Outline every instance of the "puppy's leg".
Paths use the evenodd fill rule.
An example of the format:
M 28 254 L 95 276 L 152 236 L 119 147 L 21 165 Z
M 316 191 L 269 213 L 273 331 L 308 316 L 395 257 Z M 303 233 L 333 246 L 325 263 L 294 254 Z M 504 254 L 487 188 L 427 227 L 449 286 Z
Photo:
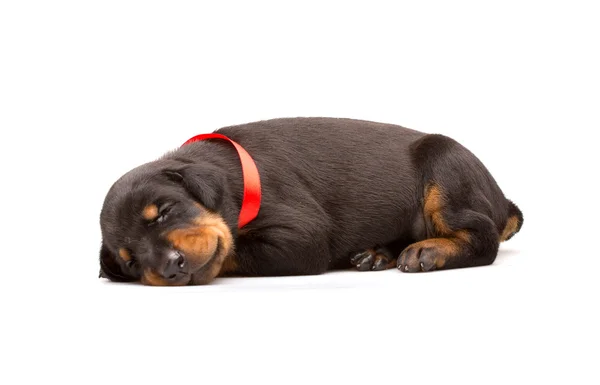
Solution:
M 427 135 L 411 145 L 411 156 L 422 176 L 423 186 L 422 204 L 420 208 L 424 219 L 424 239 L 409 246 L 403 251 L 398 259 L 398 268 L 405 272 L 412 272 L 486 265 L 491 264 L 495 260 L 503 232 L 512 234 L 520 229 L 522 222 L 522 215 L 511 202 L 507 200 L 491 175 L 480 161 L 468 150 L 452 139 L 439 135 Z
M 429 238 L 408 246 L 401 254 L 398 259 L 397 266 L 402 272 L 413 272 L 486 265 L 493 263 L 497 254 L 499 243 L 499 236 L 495 225 L 489 217 L 470 208 L 454 208 L 450 200 L 440 186 L 433 184 L 428 187 L 424 203 L 424 212 Z
M 330 231 L 330 225 L 327 216 L 314 201 L 309 201 L 298 205 L 298 208 L 285 205 L 273 205 L 268 207 L 269 217 L 259 218 L 241 231 L 237 241 L 236 257 L 237 269 L 241 275 L 262 276 L 311 275 L 324 273 L 328 268 L 331 258 L 327 235 Z

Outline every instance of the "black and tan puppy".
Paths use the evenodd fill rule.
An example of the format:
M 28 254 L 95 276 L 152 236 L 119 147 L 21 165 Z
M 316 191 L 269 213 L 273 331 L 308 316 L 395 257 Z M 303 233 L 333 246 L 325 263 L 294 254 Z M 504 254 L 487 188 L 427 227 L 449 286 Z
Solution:
M 103 241 L 100 254 L 101 275 L 114 281 L 138 281 L 152 285 L 205 284 L 222 275 L 268 276 L 317 274 L 354 265 L 359 270 L 382 270 L 396 265 L 402 273 L 487 265 L 495 260 L 500 242 L 511 238 L 522 227 L 523 217 L 517 206 L 507 199 L 483 164 L 467 149 L 448 137 L 427 134 L 393 125 L 346 119 L 318 118 L 295 118 L 271 120 L 224 128 L 217 131 L 239 143 L 253 158 L 258 169 L 262 186 L 262 203 L 257 217 L 241 229 L 237 226 L 243 195 L 242 173 L 238 154 L 229 142 L 213 139 L 189 144 L 127 173 L 115 183 L 107 194 L 100 218 Z

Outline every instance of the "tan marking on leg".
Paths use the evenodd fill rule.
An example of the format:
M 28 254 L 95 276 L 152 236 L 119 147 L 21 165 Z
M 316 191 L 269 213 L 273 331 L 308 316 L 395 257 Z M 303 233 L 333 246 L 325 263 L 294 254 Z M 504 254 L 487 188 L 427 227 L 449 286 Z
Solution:
M 466 244 L 470 243 L 470 239 L 471 235 L 467 230 L 459 230 L 454 232 L 453 233 L 454 238 L 455 237 L 457 241 L 460 241 Z
M 438 268 L 444 267 L 448 259 L 459 255 L 461 249 L 470 243 L 470 235 L 468 231 L 464 230 L 459 230 L 453 231 L 444 219 L 443 212 L 446 203 L 442 189 L 436 184 L 430 184 L 426 190 L 426 194 L 424 202 L 424 212 L 426 219 L 429 218 L 434 228 L 437 235 L 443 237 L 432 238 L 416 243 L 415 246 L 426 248 L 435 248 L 440 252 L 436 258 L 436 264 Z
M 410 248 L 423 249 L 435 249 L 437 252 L 435 256 L 435 263 L 437 268 L 441 268 L 451 259 L 461 254 L 463 248 L 467 246 L 470 241 L 470 234 L 464 230 L 460 230 L 453 233 L 453 236 L 446 238 L 433 238 L 424 240 L 413 244 L 409 246 Z
M 417 243 L 413 246 L 424 249 L 434 249 L 438 251 L 435 257 L 435 265 L 439 268 L 443 267 L 446 263 L 448 259 L 454 256 L 458 255 L 460 249 L 458 244 L 451 239 L 445 238 L 432 238 Z
M 452 233 L 444 219 L 442 211 L 445 203 L 445 199 L 441 189 L 438 185 L 434 184 L 428 186 L 424 202 L 424 213 L 426 217 L 430 219 L 437 233 L 444 235 Z
M 152 204 L 150 204 L 145 207 L 142 211 L 142 215 L 144 219 L 151 221 L 157 218 L 158 216 L 158 209 L 156 205 Z
M 517 231 L 518 225 L 518 220 L 517 216 L 511 216 L 508 220 L 506 225 L 500 237 L 500 242 L 506 241 L 511 235 Z

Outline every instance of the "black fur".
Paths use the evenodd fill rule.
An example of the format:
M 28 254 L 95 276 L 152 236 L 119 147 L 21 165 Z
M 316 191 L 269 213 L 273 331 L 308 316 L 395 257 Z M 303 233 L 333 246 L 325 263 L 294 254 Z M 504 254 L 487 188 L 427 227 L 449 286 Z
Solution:
M 446 267 L 465 267 L 492 263 L 498 250 L 498 238 L 511 215 L 519 216 L 519 229 L 523 221 L 521 212 L 504 195 L 482 163 L 470 152 L 452 139 L 439 135 L 430 135 L 398 126 L 358 120 L 325 118 L 295 118 L 270 120 L 223 128 L 217 131 L 240 143 L 255 160 L 261 176 L 263 200 L 258 217 L 239 232 L 236 226 L 242 198 L 241 170 L 237 154 L 230 144 L 219 140 L 196 142 L 169 153 L 160 159 L 132 170 L 113 185 L 107 196 L 101 215 L 101 225 L 104 243 L 101 254 L 103 275 L 112 280 L 134 280 L 138 277 L 116 258 L 118 247 L 128 247 L 136 256 L 136 264 L 152 267 L 155 249 L 168 247 L 158 232 L 139 223 L 138 214 L 146 203 L 168 199 L 179 202 L 172 221 L 163 228 L 177 228 L 198 213 L 193 203 L 198 202 L 221 215 L 229 227 L 234 239 L 237 274 L 253 276 L 319 274 L 328 270 L 350 267 L 350 257 L 367 249 L 386 246 L 397 254 L 412 243 L 435 236 L 423 215 L 423 196 L 426 186 L 433 182 L 442 188 L 448 198 L 444 217 L 453 230 L 467 229 L 474 241 L 466 247 L 463 256 Z

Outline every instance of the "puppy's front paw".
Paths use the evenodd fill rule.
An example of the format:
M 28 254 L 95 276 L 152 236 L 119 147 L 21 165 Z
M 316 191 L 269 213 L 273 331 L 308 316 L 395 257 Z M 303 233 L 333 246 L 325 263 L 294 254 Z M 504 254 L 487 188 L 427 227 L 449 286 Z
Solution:
M 354 255 L 351 259 L 351 264 L 355 266 L 357 270 L 362 271 L 368 271 L 370 270 L 375 271 L 384 270 L 393 267 L 394 263 L 394 259 L 386 250 L 382 249 L 372 250 L 374 249 L 369 249 L 365 251 Z

